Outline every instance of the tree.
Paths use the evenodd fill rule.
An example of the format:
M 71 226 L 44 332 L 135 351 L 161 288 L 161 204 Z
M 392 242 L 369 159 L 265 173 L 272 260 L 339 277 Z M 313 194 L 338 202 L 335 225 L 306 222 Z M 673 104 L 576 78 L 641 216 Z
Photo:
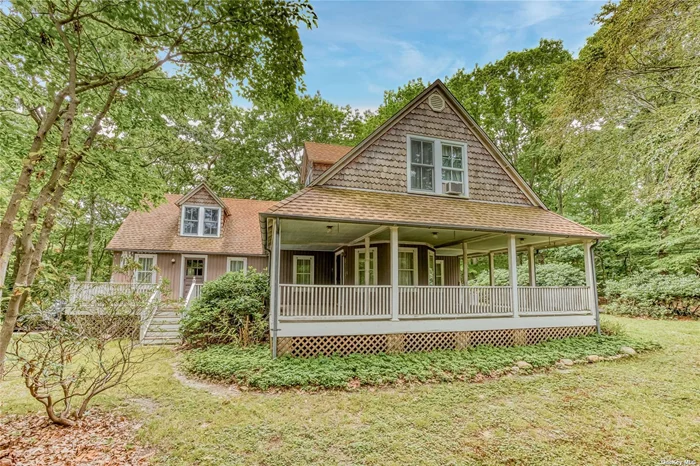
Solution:
M 311 27 L 317 18 L 306 1 L 259 2 L 223 0 L 205 3 L 177 2 L 162 0 L 139 2 L 69 0 L 60 4 L 42 0 L 17 1 L 7 10 L 0 11 L 0 79 L 3 83 L 2 112 L 23 113 L 34 121 L 36 128 L 31 145 L 27 148 L 0 225 L 0 252 L 5 258 L 17 236 L 21 253 L 14 287 L 0 333 L 0 369 L 19 313 L 28 297 L 56 220 L 56 215 L 78 168 L 93 155 L 94 149 L 137 142 L 131 135 L 150 131 L 150 125 L 137 128 L 125 116 L 141 115 L 148 123 L 163 119 L 161 115 L 183 111 L 174 95 L 163 90 L 199 89 L 213 101 L 229 98 L 229 85 L 235 85 L 241 95 L 257 101 L 273 101 L 294 92 L 303 73 L 301 43 L 296 29 L 301 24 Z M 140 178 L 139 170 L 129 173 L 132 184 Z M 147 172 L 147 165 L 129 166 Z M 131 160 L 120 161 L 128 166 Z

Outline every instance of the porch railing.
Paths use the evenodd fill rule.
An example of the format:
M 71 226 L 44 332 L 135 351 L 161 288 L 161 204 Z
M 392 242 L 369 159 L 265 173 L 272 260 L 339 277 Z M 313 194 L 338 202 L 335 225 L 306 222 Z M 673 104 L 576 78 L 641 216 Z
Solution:
M 476 315 L 487 316 L 507 316 L 513 314 L 511 288 L 506 286 L 489 287 L 433 286 L 417 286 L 411 287 L 399 286 L 399 316 L 441 317 L 448 316 L 472 316 Z
M 133 283 L 88 282 L 80 282 L 71 280 L 69 287 L 69 299 L 70 303 L 91 301 L 100 296 L 108 296 L 134 292 L 146 294 L 150 295 L 157 286 L 156 284 L 146 283 L 137 284 Z
M 197 283 L 195 282 L 191 284 L 185 300 L 185 309 L 189 309 L 193 301 L 201 296 L 201 292 L 203 287 L 203 283 Z
M 570 313 L 589 312 L 590 308 L 588 287 L 582 286 L 576 287 L 518 287 L 519 313 L 523 315 L 536 314 L 559 314 Z
M 390 302 L 391 286 L 314 285 L 295 285 L 281 284 L 280 289 L 280 318 L 309 318 L 340 319 L 391 318 Z

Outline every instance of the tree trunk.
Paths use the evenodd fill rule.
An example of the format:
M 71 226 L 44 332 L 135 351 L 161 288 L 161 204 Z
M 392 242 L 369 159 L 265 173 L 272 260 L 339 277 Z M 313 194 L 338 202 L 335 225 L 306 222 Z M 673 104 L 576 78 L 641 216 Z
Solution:
M 7 244 L 4 251 L 0 257 L 0 300 L 4 293 L 4 288 L 5 280 L 9 263 L 10 256 L 14 247 L 16 236 L 11 234 L 10 240 Z
M 89 282 L 92 281 L 93 267 L 93 252 L 94 248 L 95 228 L 95 196 L 93 195 L 90 202 L 90 227 L 88 240 L 87 253 L 87 265 L 85 277 L 85 281 Z

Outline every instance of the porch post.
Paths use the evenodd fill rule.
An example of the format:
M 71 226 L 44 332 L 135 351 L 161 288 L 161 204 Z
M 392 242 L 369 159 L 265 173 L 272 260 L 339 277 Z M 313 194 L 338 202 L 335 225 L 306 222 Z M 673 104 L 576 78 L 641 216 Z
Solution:
M 463 242 L 462 244 L 463 254 L 463 284 L 464 286 L 468 286 L 468 247 L 467 242 Z
M 370 238 L 368 235 L 365 239 L 365 250 L 364 254 L 365 260 L 364 281 L 366 287 L 370 285 Z
M 528 256 L 529 278 L 529 286 L 533 287 L 536 286 L 535 258 L 534 246 L 528 246 Z
M 511 292 L 513 316 L 515 318 L 519 317 L 519 304 L 518 295 L 517 272 L 517 259 L 516 240 L 515 235 L 510 234 L 508 238 L 508 257 L 509 281 L 511 288 Z
M 279 302 L 279 263 L 280 257 L 279 253 L 280 249 L 280 227 L 278 219 L 272 219 L 273 238 L 272 243 L 272 249 L 270 257 L 270 280 L 271 284 L 270 293 L 270 329 L 272 333 L 272 357 L 277 358 L 277 342 Z
M 589 240 L 583 243 L 584 249 L 584 264 L 586 283 L 589 302 L 589 309 L 593 314 L 597 308 L 597 295 L 595 285 L 595 271 L 593 261 L 592 248 L 592 244 Z
M 390 261 L 391 283 L 391 311 L 392 321 L 399 321 L 399 287 L 398 289 L 399 277 L 398 265 L 399 257 L 398 234 L 398 227 L 393 225 L 390 229 Z
M 494 271 L 495 267 L 494 260 L 494 254 L 493 252 L 489 252 L 488 256 L 489 260 L 489 282 L 490 286 L 495 286 L 495 280 Z

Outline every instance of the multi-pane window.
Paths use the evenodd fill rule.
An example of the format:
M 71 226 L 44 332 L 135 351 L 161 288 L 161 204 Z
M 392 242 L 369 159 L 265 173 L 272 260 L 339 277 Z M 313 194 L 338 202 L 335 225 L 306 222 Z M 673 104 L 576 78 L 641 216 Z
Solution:
M 204 277 L 204 268 L 205 260 L 203 259 L 197 258 L 195 259 L 186 259 L 186 277 L 194 278 L 199 277 Z
M 155 259 L 156 255 L 135 255 L 136 262 L 139 264 L 139 268 L 135 272 L 134 280 L 138 283 L 156 283 Z
M 435 285 L 438 286 L 444 286 L 444 260 L 436 260 L 435 265 L 436 263 L 435 270 Z
M 356 283 L 359 285 L 366 285 L 365 276 L 365 272 L 367 265 L 365 248 L 358 248 L 355 255 L 356 259 Z M 377 255 L 377 248 L 370 248 L 369 259 L 369 285 L 377 285 L 377 263 L 376 259 Z
M 228 272 L 246 272 L 246 262 L 247 262 L 245 258 L 228 258 Z
M 442 182 L 457 182 L 462 183 L 464 174 L 463 151 L 461 145 L 452 145 L 444 143 L 441 145 L 442 149 Z
M 221 209 L 217 207 L 189 206 L 184 206 L 182 213 L 182 221 L 181 234 L 191 236 L 219 236 L 220 224 L 220 213 Z
M 434 191 L 434 174 L 435 170 L 434 149 L 434 145 L 432 141 L 426 141 L 418 139 L 410 139 L 410 167 L 411 189 L 425 191 Z
M 310 285 L 314 283 L 314 260 L 313 256 L 294 256 L 294 284 Z
M 436 284 L 435 258 L 435 252 L 429 249 L 428 254 L 428 285 L 432 286 Z
M 417 278 L 416 274 L 417 270 L 416 257 L 416 249 L 400 248 L 399 251 L 399 286 L 412 286 L 417 285 Z

